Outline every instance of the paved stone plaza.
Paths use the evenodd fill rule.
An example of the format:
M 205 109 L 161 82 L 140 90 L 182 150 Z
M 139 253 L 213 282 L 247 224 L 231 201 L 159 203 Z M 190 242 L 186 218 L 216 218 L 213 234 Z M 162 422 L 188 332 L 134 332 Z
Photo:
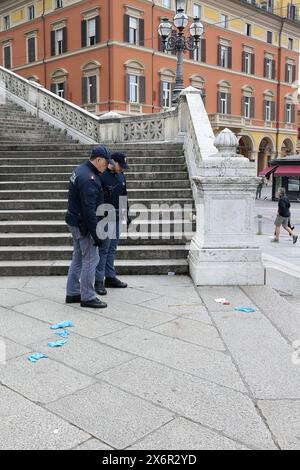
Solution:
M 189 278 L 184 276 L 133 276 L 126 279 L 130 284 L 129 290 L 109 292 L 109 309 L 97 312 L 64 305 L 66 278 L 2 278 L 0 292 L 0 331 L 7 348 L 7 364 L 0 366 L 0 449 L 246 449 L 300 449 L 300 366 L 293 358 L 293 343 L 300 339 L 300 304 L 298 300 L 280 297 L 268 288 L 195 288 Z M 75 325 L 66 345 L 59 349 L 50 349 L 46 343 L 59 339 L 50 328 L 51 324 L 72 319 Z M 31 352 L 40 352 L 49 356 L 34 365 L 26 359 Z M 253 314 L 238 313 L 233 310 L 237 306 L 255 307 L 257 311 Z M 226 297 L 231 303 L 230 307 L 217 304 L 215 298 Z

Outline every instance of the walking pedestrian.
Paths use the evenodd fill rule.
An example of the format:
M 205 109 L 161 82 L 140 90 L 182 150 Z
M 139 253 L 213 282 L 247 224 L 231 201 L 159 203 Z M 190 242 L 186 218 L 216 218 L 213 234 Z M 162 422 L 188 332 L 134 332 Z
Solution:
M 256 196 L 256 200 L 261 199 L 262 195 L 262 190 L 264 186 L 264 178 L 261 178 L 259 183 L 257 187 Z
M 110 161 L 110 153 L 106 146 L 100 145 L 93 149 L 90 160 L 75 169 L 70 179 L 68 209 L 66 216 L 66 222 L 72 235 L 74 248 L 72 262 L 68 274 L 66 303 L 71 304 L 80 303 L 83 308 L 106 308 L 107 304 L 99 300 L 96 295 L 95 288 L 95 274 L 99 259 L 99 247 L 102 242 L 97 235 L 97 227 L 99 220 L 96 214 L 98 208 L 104 201 L 104 194 L 100 174 L 106 170 Z
M 126 179 L 124 173 L 128 168 L 125 153 L 115 153 L 111 155 L 112 164 L 109 167 L 103 174 L 101 178 L 104 190 L 104 198 L 106 204 L 111 205 L 112 211 L 110 215 L 110 232 L 114 235 L 110 235 L 99 248 L 99 253 L 100 259 L 96 271 L 96 277 L 95 290 L 100 295 L 107 295 L 107 288 L 119 288 L 124 289 L 129 286 L 118 279 L 115 266 L 115 258 L 121 233 L 120 232 L 122 220 L 122 211 L 125 210 L 125 214 L 127 218 L 127 223 L 130 224 L 130 218 L 128 214 L 128 204 Z
M 298 236 L 294 232 L 289 226 L 289 220 L 291 216 L 290 208 L 291 206 L 290 202 L 287 196 L 284 188 L 280 188 L 278 194 L 279 199 L 278 208 L 278 213 L 275 222 L 275 228 L 276 226 L 275 234 L 275 238 L 271 241 L 279 244 L 281 226 L 286 230 L 293 239 L 293 244 L 296 244 L 298 240 Z

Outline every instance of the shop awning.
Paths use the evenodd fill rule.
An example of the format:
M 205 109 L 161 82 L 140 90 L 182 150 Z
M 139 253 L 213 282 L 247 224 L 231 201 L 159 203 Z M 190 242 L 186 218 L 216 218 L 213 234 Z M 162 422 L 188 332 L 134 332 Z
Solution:
M 288 166 L 282 165 L 284 166 L 279 166 L 276 168 L 275 177 L 300 177 L 300 165 L 298 166 Z
M 273 173 L 275 172 L 278 167 L 276 166 L 268 166 L 268 167 L 264 169 L 264 170 L 259 173 L 259 176 L 264 177 L 268 177 Z

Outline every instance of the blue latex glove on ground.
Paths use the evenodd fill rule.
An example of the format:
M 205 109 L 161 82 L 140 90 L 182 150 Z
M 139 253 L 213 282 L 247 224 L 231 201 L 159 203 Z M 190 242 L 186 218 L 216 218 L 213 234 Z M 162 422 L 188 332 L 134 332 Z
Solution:
M 55 330 L 68 328 L 70 327 L 74 327 L 74 323 L 71 321 L 67 321 L 65 322 L 59 323 L 55 325 L 51 326 L 51 329 Z
M 70 335 L 69 331 L 65 330 L 61 330 L 63 331 L 60 331 L 56 333 L 54 333 L 58 336 L 63 337 L 61 338 L 66 338 Z
M 236 311 L 244 313 L 252 313 L 256 312 L 256 310 L 252 308 L 240 307 L 238 307 L 234 309 L 236 310 Z
M 35 354 L 34 354 L 28 357 L 28 360 L 33 363 L 35 363 L 39 361 L 41 359 L 46 358 L 44 359 L 48 358 L 47 356 L 41 353 L 37 353 Z
M 64 346 L 67 342 L 67 340 L 62 340 L 61 341 L 53 342 L 49 342 L 48 345 L 50 348 L 58 348 Z

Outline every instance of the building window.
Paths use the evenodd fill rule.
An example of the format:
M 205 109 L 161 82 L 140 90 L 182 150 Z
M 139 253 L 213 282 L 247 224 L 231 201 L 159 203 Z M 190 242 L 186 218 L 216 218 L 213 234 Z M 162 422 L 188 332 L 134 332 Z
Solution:
M 124 41 L 131 44 L 136 45 L 138 45 L 144 47 L 144 19 L 140 18 L 132 17 L 134 16 L 125 15 L 124 20 Z
M 67 29 L 66 27 L 51 31 L 51 55 L 53 56 L 60 55 L 66 52 L 67 52 Z
M 134 75 L 129 75 L 129 101 L 132 103 L 138 103 L 139 101 L 139 77 Z
M 28 8 L 28 18 L 29 20 L 33 20 L 35 17 L 35 7 L 34 5 L 30 5 Z
M 172 107 L 172 84 L 168 82 L 162 82 L 162 107 L 168 109 Z
M 276 77 L 276 63 L 274 59 L 268 58 L 266 57 L 264 60 L 264 78 L 271 79 L 269 80 L 273 79 L 273 81 Z
M 132 105 L 137 105 L 146 103 L 146 83 L 145 70 L 143 64 L 136 61 L 128 61 L 125 65 L 126 72 L 125 76 L 126 92 L 126 101 Z M 139 111 L 138 106 L 135 106 L 135 110 Z
M 221 19 L 220 26 L 225 29 L 228 29 L 228 15 L 222 14 L 221 15 Z
M 288 48 L 289 50 L 293 50 L 293 39 L 292 38 L 288 38 Z
M 219 84 L 218 99 L 218 106 L 217 106 L 219 115 L 220 114 L 231 114 L 231 93 L 230 91 L 231 87 L 229 83 L 227 82 L 222 82 Z
M 287 16 L 289 19 L 296 20 L 298 16 L 297 13 L 297 6 L 294 4 L 288 4 L 287 9 Z
M 57 82 L 59 83 L 52 84 L 51 87 L 51 91 L 55 94 L 59 96 L 61 98 L 65 99 L 65 82 Z
M 285 111 L 285 120 L 287 125 L 290 125 L 295 123 L 295 118 L 296 108 L 292 100 L 293 99 L 291 95 L 290 95 L 286 98 Z
M 243 88 L 242 107 L 242 116 L 243 116 L 247 119 L 251 119 L 255 117 L 255 99 L 253 95 L 253 88 L 247 86 Z
M 171 0 L 163 0 L 163 2 L 162 6 L 165 8 L 166 8 L 170 9 L 171 7 Z
M 272 44 L 273 42 L 273 33 L 271 31 L 267 31 L 267 43 Z
M 98 62 L 92 61 L 84 66 L 82 69 L 83 73 L 82 82 L 82 105 L 97 105 L 98 103 L 100 94 L 99 89 L 99 73 L 100 65 Z
M 201 19 L 202 15 L 202 9 L 201 5 L 197 4 L 194 4 L 193 7 L 193 16 L 197 18 Z
M 218 64 L 220 67 L 227 68 L 232 68 L 232 48 L 228 46 L 224 45 L 219 45 Z
M 36 61 L 36 37 L 29 37 L 31 38 L 27 38 L 27 57 L 28 63 L 32 63 Z
M 291 84 L 295 82 L 296 78 L 296 65 L 289 63 L 287 63 L 286 66 L 286 70 L 285 79 L 286 83 L 287 83 Z
M 63 8 L 63 0 L 55 0 L 55 7 L 56 9 Z
M 243 66 L 242 71 L 245 73 L 250 75 L 255 73 L 255 56 L 254 54 L 250 52 L 244 51 L 243 54 Z
M 252 33 L 252 25 L 248 23 L 246 23 L 245 30 L 245 32 L 246 36 L 251 37 Z
M 202 38 L 201 38 L 199 42 L 199 47 L 195 49 L 196 50 L 190 52 L 190 59 L 198 62 L 202 62 L 205 63 L 206 61 L 206 39 Z
M 276 111 L 274 97 L 273 92 L 269 91 L 265 93 L 264 108 L 264 118 L 265 122 L 269 123 L 273 121 L 275 121 L 276 115 L 275 117 Z
M 67 99 L 67 80 L 68 72 L 64 69 L 58 69 L 51 75 L 52 81 L 51 88 L 51 92 L 55 94 L 64 99 Z
M 96 17 L 82 21 L 82 47 L 91 46 L 92 46 L 99 43 L 100 41 L 100 16 L 96 16 Z
M 226 93 L 222 92 L 221 94 L 220 92 L 220 110 L 221 114 L 227 114 L 228 112 L 228 93 Z
M 8 15 L 4 17 L 3 20 L 3 29 L 6 30 L 10 29 L 10 16 Z
M 3 49 L 3 59 L 4 67 L 8 69 L 10 69 L 12 68 L 11 49 L 11 45 L 5 45 Z

